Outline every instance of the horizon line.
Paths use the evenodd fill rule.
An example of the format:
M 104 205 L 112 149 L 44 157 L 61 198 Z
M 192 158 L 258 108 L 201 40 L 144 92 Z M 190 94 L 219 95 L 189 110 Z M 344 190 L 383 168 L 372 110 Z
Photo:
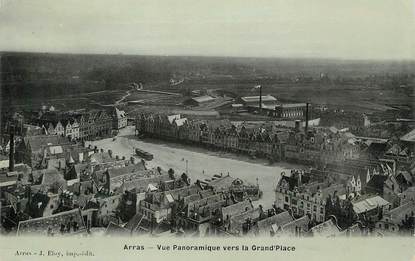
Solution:
M 16 50 L 5 50 L 7 51 L 0 50 L 0 54 L 11 53 L 43 54 L 60 55 L 93 55 L 116 56 L 145 56 L 168 57 L 179 57 L 212 58 L 229 58 L 233 59 L 237 58 L 248 59 L 278 59 L 301 60 L 327 60 L 353 62 L 415 62 L 415 58 L 354 58 L 334 57 L 330 57 L 290 56 L 278 56 L 274 55 L 268 56 L 245 56 L 223 55 L 184 54 L 146 54 L 128 53 L 120 52 L 116 53 L 100 52 L 72 52 L 50 51 L 38 51 Z

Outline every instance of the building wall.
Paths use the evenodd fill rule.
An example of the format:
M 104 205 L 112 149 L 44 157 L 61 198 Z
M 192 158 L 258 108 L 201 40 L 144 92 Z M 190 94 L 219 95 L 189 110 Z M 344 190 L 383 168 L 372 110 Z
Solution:
M 293 215 L 302 216 L 306 214 L 310 214 L 312 219 L 314 219 L 318 222 L 323 222 L 325 219 L 325 200 L 322 198 L 317 196 L 313 196 L 306 193 L 298 193 L 278 188 L 277 187 L 276 192 L 276 196 L 275 205 L 282 209 L 288 210 L 292 210 Z

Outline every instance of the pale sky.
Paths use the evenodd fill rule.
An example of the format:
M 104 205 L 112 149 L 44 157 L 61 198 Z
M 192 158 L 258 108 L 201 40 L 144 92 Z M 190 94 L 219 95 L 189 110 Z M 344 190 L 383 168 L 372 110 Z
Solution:
M 68 52 L 73 53 L 109 53 L 171 55 L 289 57 L 309 57 L 359 59 L 415 59 L 415 0 L 0 0 L 0 51 Z

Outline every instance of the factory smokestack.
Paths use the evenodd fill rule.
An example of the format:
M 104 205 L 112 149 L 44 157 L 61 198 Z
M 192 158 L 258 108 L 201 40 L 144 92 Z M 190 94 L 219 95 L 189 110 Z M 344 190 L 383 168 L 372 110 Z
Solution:
M 309 103 L 306 103 L 305 122 L 306 120 L 305 125 L 305 133 L 307 136 L 308 131 L 308 127 L 309 115 Z
M 9 171 L 14 171 L 14 129 L 11 129 L 10 132 L 10 138 L 9 155 Z
M 262 86 L 260 86 L 259 89 L 259 111 L 261 114 L 262 110 Z

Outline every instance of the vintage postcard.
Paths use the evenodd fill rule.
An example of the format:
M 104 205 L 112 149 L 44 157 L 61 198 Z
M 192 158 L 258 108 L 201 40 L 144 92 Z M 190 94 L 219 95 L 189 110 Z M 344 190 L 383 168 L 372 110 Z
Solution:
M 348 1 L 326 0 L 174 0 L 0 0 L 0 260 L 139 260 L 184 259 L 347 260 L 415 260 L 415 0 L 363 0 Z

